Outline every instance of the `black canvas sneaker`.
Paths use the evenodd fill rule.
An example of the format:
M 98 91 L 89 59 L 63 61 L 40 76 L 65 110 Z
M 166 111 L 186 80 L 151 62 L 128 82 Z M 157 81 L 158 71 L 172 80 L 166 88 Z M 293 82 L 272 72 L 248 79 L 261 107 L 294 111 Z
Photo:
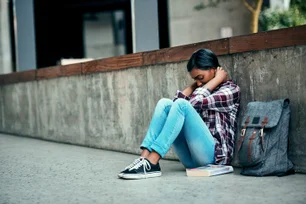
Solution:
M 123 174 L 128 172 L 130 168 L 134 167 L 135 165 L 139 163 L 142 159 L 145 159 L 142 157 L 138 157 L 140 158 L 135 159 L 131 164 L 126 167 L 125 168 L 125 169 L 121 171 L 118 175 L 119 178 L 121 178 Z
M 142 158 L 140 162 L 135 165 L 127 171 L 126 172 L 122 174 L 121 178 L 126 179 L 141 179 L 157 177 L 162 175 L 161 170 L 159 163 L 158 163 L 155 165 L 153 164 L 148 160 L 144 158 Z

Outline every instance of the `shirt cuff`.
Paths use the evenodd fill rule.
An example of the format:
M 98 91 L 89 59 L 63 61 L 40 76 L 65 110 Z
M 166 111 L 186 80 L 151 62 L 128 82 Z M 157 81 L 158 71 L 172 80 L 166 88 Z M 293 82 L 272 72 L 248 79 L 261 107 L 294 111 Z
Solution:
M 179 98 L 186 99 L 186 100 L 190 100 L 190 97 L 187 96 L 180 91 L 178 89 L 177 92 L 173 100 L 174 101 Z

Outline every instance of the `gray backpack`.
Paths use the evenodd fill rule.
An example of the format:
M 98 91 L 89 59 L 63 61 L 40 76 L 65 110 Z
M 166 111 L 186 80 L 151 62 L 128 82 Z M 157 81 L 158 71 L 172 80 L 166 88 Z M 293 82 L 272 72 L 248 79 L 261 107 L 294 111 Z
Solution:
M 241 135 L 238 141 L 238 145 L 239 161 L 242 168 L 241 174 L 244 175 L 259 176 L 276 175 L 281 176 L 294 173 L 292 162 L 288 158 L 287 154 L 288 144 L 288 134 L 290 115 L 289 99 L 284 99 L 268 102 L 252 102 L 248 103 L 246 112 L 243 117 Z

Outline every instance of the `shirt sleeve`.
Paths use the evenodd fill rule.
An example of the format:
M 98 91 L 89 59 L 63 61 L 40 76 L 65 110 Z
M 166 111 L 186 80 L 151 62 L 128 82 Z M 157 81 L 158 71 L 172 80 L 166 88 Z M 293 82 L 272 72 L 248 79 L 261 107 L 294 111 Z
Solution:
M 212 110 L 220 112 L 230 112 L 232 109 L 240 99 L 240 87 L 234 84 L 230 84 L 232 85 L 223 86 L 218 90 L 216 92 L 212 93 L 207 89 L 202 87 L 195 90 L 191 96 L 190 100 L 189 100 L 195 109 L 210 110 Z
M 176 95 L 174 97 L 173 101 L 178 100 L 176 99 L 181 98 L 189 101 L 191 99 L 189 98 L 191 97 L 187 96 L 181 92 L 182 91 L 177 90 Z

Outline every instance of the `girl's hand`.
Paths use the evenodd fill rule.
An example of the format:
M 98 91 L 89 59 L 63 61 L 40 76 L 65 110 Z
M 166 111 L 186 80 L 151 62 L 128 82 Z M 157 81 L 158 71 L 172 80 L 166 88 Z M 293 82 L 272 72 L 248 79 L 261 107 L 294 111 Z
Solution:
M 221 67 L 217 67 L 215 74 L 215 78 L 219 79 L 221 83 L 222 82 L 225 82 L 227 79 L 227 72 Z
M 196 90 L 194 89 L 198 88 L 197 82 L 195 82 L 191 84 L 190 87 L 192 90 Z

